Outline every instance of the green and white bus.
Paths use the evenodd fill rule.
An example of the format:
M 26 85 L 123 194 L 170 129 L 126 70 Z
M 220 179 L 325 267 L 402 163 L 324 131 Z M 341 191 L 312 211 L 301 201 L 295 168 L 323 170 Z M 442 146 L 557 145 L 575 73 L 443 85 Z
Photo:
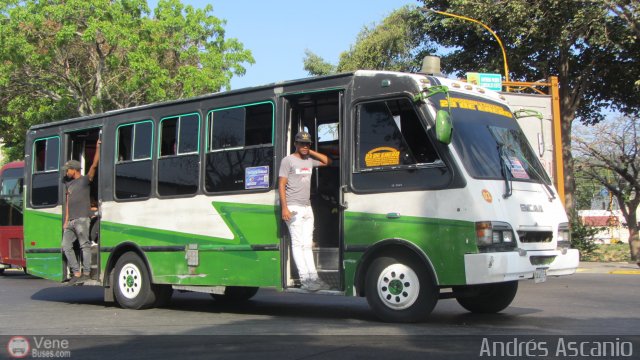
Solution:
M 92 280 L 84 284 L 104 287 L 104 301 L 115 301 L 124 308 L 140 309 L 167 304 L 174 290 L 210 293 L 217 300 L 242 301 L 254 296 L 260 287 L 289 292 L 307 292 L 299 286 L 286 226 L 281 221 L 276 179 L 281 159 L 293 151 L 293 136 L 302 129 L 314 136 L 314 149 L 331 157 L 333 165 L 315 170 L 312 183 L 312 205 L 315 213 L 314 254 L 321 278 L 332 287 L 315 293 L 365 297 L 376 315 L 384 321 L 411 322 L 423 320 L 430 314 L 439 299 L 454 298 L 470 312 L 499 313 L 513 301 L 519 280 L 545 281 L 546 277 L 573 274 L 578 266 L 578 251 L 570 248 L 568 221 L 556 191 L 505 102 L 498 93 L 433 75 L 374 71 L 357 72 L 291 81 L 137 107 L 35 126 L 28 130 L 26 148 L 24 238 L 29 273 L 60 282 L 70 277 L 61 249 L 63 193 L 61 164 L 72 158 L 89 168 L 98 137 L 102 138 L 101 161 L 90 191 L 99 208 L 94 239 Z

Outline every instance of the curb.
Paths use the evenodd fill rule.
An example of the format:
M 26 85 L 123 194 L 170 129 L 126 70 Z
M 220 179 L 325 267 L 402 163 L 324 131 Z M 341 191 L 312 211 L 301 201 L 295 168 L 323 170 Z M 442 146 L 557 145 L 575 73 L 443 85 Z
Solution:
M 640 270 L 636 263 L 618 262 L 610 262 L 606 263 L 596 262 L 581 262 L 578 269 L 577 268 L 576 273 L 592 273 L 622 275 L 640 275 Z
M 640 270 L 612 270 L 614 271 L 610 271 L 609 274 L 624 275 L 640 275 Z

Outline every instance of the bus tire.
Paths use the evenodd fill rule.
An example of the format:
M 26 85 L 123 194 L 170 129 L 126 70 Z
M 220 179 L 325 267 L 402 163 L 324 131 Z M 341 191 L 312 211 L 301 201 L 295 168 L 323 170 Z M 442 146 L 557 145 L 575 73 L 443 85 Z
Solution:
M 423 321 L 432 311 L 438 301 L 439 291 L 429 272 L 423 264 L 407 256 L 396 255 L 392 256 L 382 256 L 374 259 L 367 271 L 365 281 L 365 292 L 367 301 L 377 317 L 386 322 L 400 322 L 405 323 Z
M 515 297 L 518 287 L 518 281 L 510 281 L 512 282 L 497 283 L 465 286 L 453 288 L 453 292 L 456 297 L 457 302 L 465 309 L 473 313 L 497 313 L 503 310 L 509 306 Z
M 151 284 L 149 273 L 145 264 L 141 258 L 135 252 L 125 252 L 118 260 L 115 266 L 114 271 L 115 284 L 114 291 L 116 300 L 121 307 L 131 309 L 141 309 L 148 308 L 154 305 L 156 301 L 156 297 Z
M 224 294 L 211 294 L 212 297 L 217 301 L 226 303 L 243 302 L 248 300 L 255 296 L 259 289 L 258 287 L 246 287 L 230 286 L 226 286 Z
M 3 275 L 5 270 L 4 268 L 0 268 L 0 275 Z

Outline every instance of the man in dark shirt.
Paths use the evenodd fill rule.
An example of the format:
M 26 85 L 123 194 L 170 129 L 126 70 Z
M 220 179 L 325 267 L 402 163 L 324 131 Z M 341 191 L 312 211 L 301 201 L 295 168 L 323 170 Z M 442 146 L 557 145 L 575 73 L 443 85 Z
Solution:
M 79 285 L 90 279 L 91 263 L 91 247 L 89 238 L 90 216 L 91 218 L 90 205 L 90 184 L 95 176 L 99 161 L 100 149 L 100 139 L 96 144 L 96 150 L 92 164 L 85 177 L 80 173 L 81 165 L 79 161 L 75 160 L 70 160 L 66 162 L 63 168 L 66 172 L 65 181 L 65 194 L 64 219 L 62 243 L 62 248 L 67 260 L 68 264 L 74 275 L 68 283 L 70 285 Z M 83 271 L 82 274 L 73 248 L 73 243 L 78 240 L 82 254 L 82 259 Z

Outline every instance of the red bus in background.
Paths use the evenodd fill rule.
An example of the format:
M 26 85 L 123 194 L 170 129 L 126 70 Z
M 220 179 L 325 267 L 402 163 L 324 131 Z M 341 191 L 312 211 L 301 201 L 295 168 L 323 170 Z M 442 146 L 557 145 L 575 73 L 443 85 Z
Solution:
M 20 267 L 26 270 L 26 262 L 24 257 L 23 244 L 23 195 L 24 161 L 17 161 L 6 164 L 0 170 L 0 275 L 5 269 L 13 267 Z

